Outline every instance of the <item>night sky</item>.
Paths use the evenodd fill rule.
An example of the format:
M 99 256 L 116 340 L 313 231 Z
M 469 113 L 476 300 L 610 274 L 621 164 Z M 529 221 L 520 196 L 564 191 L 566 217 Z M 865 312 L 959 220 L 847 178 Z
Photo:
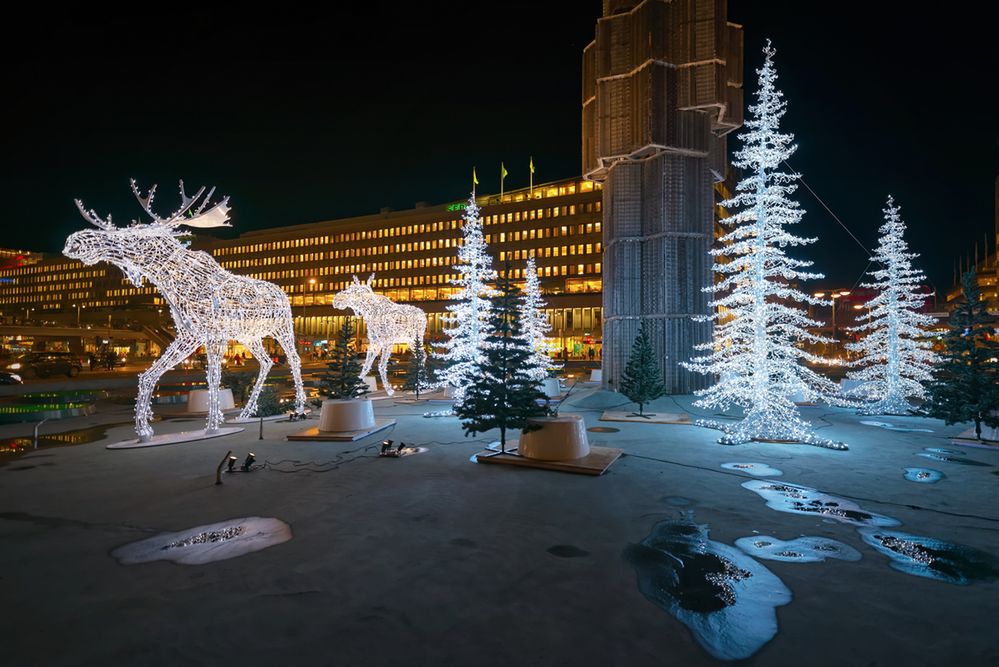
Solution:
M 467 197 L 471 165 L 477 165 L 483 193 L 497 190 L 500 159 L 508 166 L 507 189 L 526 186 L 528 155 L 534 155 L 537 182 L 580 175 L 580 53 L 592 37 L 601 2 L 511 3 L 410 3 L 406 9 L 376 2 L 356 3 L 349 15 L 291 10 L 233 14 L 206 7 L 180 14 L 102 14 L 92 5 L 8 24 L 2 48 L 6 70 L 2 246 L 58 252 L 66 235 L 84 225 L 71 202 L 76 196 L 122 223 L 139 214 L 126 181 L 159 182 L 161 207 L 175 206 L 175 179 L 216 185 L 232 198 L 234 230 L 228 233 L 378 212 L 384 206 L 405 209 L 417 202 L 442 203 Z M 753 88 L 763 40 L 769 36 L 778 50 L 779 84 L 790 103 L 784 129 L 795 133 L 800 147 L 791 164 L 868 248 L 873 248 L 885 195 L 894 194 L 910 227 L 910 242 L 938 289 L 950 286 L 954 260 L 993 232 L 993 186 L 999 167 L 999 103 L 994 15 L 981 15 L 988 3 L 953 4 L 928 13 L 907 2 L 778 3 L 761 0 L 730 0 L 730 19 L 745 26 L 748 94 Z M 800 231 L 821 239 L 802 252 L 830 277 L 815 286 L 854 285 L 868 258 L 804 188 L 799 197 L 808 214 Z

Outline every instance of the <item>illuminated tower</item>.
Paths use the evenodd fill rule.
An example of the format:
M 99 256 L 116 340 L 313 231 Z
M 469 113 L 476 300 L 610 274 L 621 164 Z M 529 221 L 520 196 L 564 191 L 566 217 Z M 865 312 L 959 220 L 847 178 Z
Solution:
M 725 135 L 742 125 L 742 27 L 728 22 L 726 0 L 603 0 L 603 16 L 598 20 L 595 40 L 583 50 L 582 158 L 584 176 L 603 183 L 603 382 L 616 389 L 642 318 L 648 323 L 650 337 L 662 367 L 665 386 L 670 393 L 686 393 L 710 383 L 712 378 L 690 373 L 678 365 L 694 356 L 693 345 L 710 340 L 711 324 L 693 322 L 691 317 L 709 312 L 703 288 L 711 281 L 711 248 L 714 222 L 714 184 L 724 178 L 727 160 Z

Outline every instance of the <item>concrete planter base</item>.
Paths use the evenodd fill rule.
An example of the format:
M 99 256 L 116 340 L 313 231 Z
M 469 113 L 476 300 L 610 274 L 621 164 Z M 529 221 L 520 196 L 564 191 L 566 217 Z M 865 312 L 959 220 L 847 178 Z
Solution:
M 590 449 L 583 419 L 578 415 L 528 419 L 529 423 L 541 425 L 540 429 L 521 434 L 517 452 L 522 456 L 536 460 L 555 461 L 565 461 L 583 458 L 590 453 Z
M 194 413 L 208 413 L 208 390 L 203 390 L 199 389 L 190 391 L 188 396 L 187 407 L 187 412 Z M 235 408 L 233 395 L 230 388 L 219 389 L 219 402 L 221 410 L 231 410 Z
M 318 430 L 322 432 L 348 432 L 372 429 L 375 425 L 372 403 L 370 399 L 358 399 L 342 400 L 332 399 L 323 401 L 320 416 Z

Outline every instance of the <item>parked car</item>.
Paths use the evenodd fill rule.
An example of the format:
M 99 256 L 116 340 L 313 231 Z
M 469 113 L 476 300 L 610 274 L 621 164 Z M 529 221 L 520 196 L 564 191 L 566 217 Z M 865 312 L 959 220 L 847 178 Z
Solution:
M 21 376 L 15 373 L 3 371 L 0 371 L 0 385 L 18 385 L 23 383 Z
M 69 352 L 33 352 L 22 355 L 7 365 L 5 370 L 20 375 L 30 371 L 39 378 L 43 378 L 56 374 L 64 374 L 69 377 L 73 377 L 79 374 L 82 369 L 82 362 L 77 356 Z

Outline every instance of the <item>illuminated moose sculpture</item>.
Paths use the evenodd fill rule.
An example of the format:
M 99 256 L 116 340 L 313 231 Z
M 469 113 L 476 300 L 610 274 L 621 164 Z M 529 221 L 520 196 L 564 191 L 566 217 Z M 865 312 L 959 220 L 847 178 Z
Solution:
M 180 226 L 204 228 L 228 225 L 228 197 L 209 207 L 214 188 L 195 206 L 206 190 L 203 186 L 192 198 L 187 196 L 180 181 L 181 208 L 163 219 L 151 210 L 156 185 L 143 197 L 132 179 L 131 190 L 152 221 L 146 225 L 135 221 L 129 226 L 120 228 L 113 226 L 110 215 L 103 219 L 77 199 L 76 204 L 84 218 L 98 229 L 75 232 L 68 237 L 63 254 L 89 265 L 105 260 L 117 266 L 137 288 L 144 279 L 157 287 L 168 306 L 177 332 L 176 338 L 140 377 L 135 412 L 135 429 L 141 441 L 146 442 L 152 437 L 150 396 L 161 376 L 203 345 L 206 351 L 209 400 L 206 433 L 216 433 L 223 419 L 218 399 L 223 354 L 230 340 L 237 340 L 245 346 L 260 363 L 259 374 L 240 416 L 247 419 L 255 413 L 257 399 L 272 363 L 261 342 L 264 337 L 273 336 L 284 350 L 294 378 L 296 397 L 295 410 L 303 415 L 305 398 L 288 299 L 279 287 L 267 282 L 233 274 L 225 270 L 207 253 L 189 250 L 178 239 Z
M 336 309 L 350 309 L 364 320 L 367 326 L 369 343 L 367 353 L 360 376 L 367 376 L 377 356 L 381 355 L 378 368 L 386 393 L 391 396 L 395 393 L 388 381 L 387 368 L 393 345 L 404 343 L 410 345 L 416 343 L 422 345 L 427 325 L 426 313 L 413 305 L 397 304 L 386 297 L 374 292 L 371 286 L 375 274 L 371 274 L 365 283 L 361 283 L 356 276 L 348 287 L 334 295 L 332 306 Z

